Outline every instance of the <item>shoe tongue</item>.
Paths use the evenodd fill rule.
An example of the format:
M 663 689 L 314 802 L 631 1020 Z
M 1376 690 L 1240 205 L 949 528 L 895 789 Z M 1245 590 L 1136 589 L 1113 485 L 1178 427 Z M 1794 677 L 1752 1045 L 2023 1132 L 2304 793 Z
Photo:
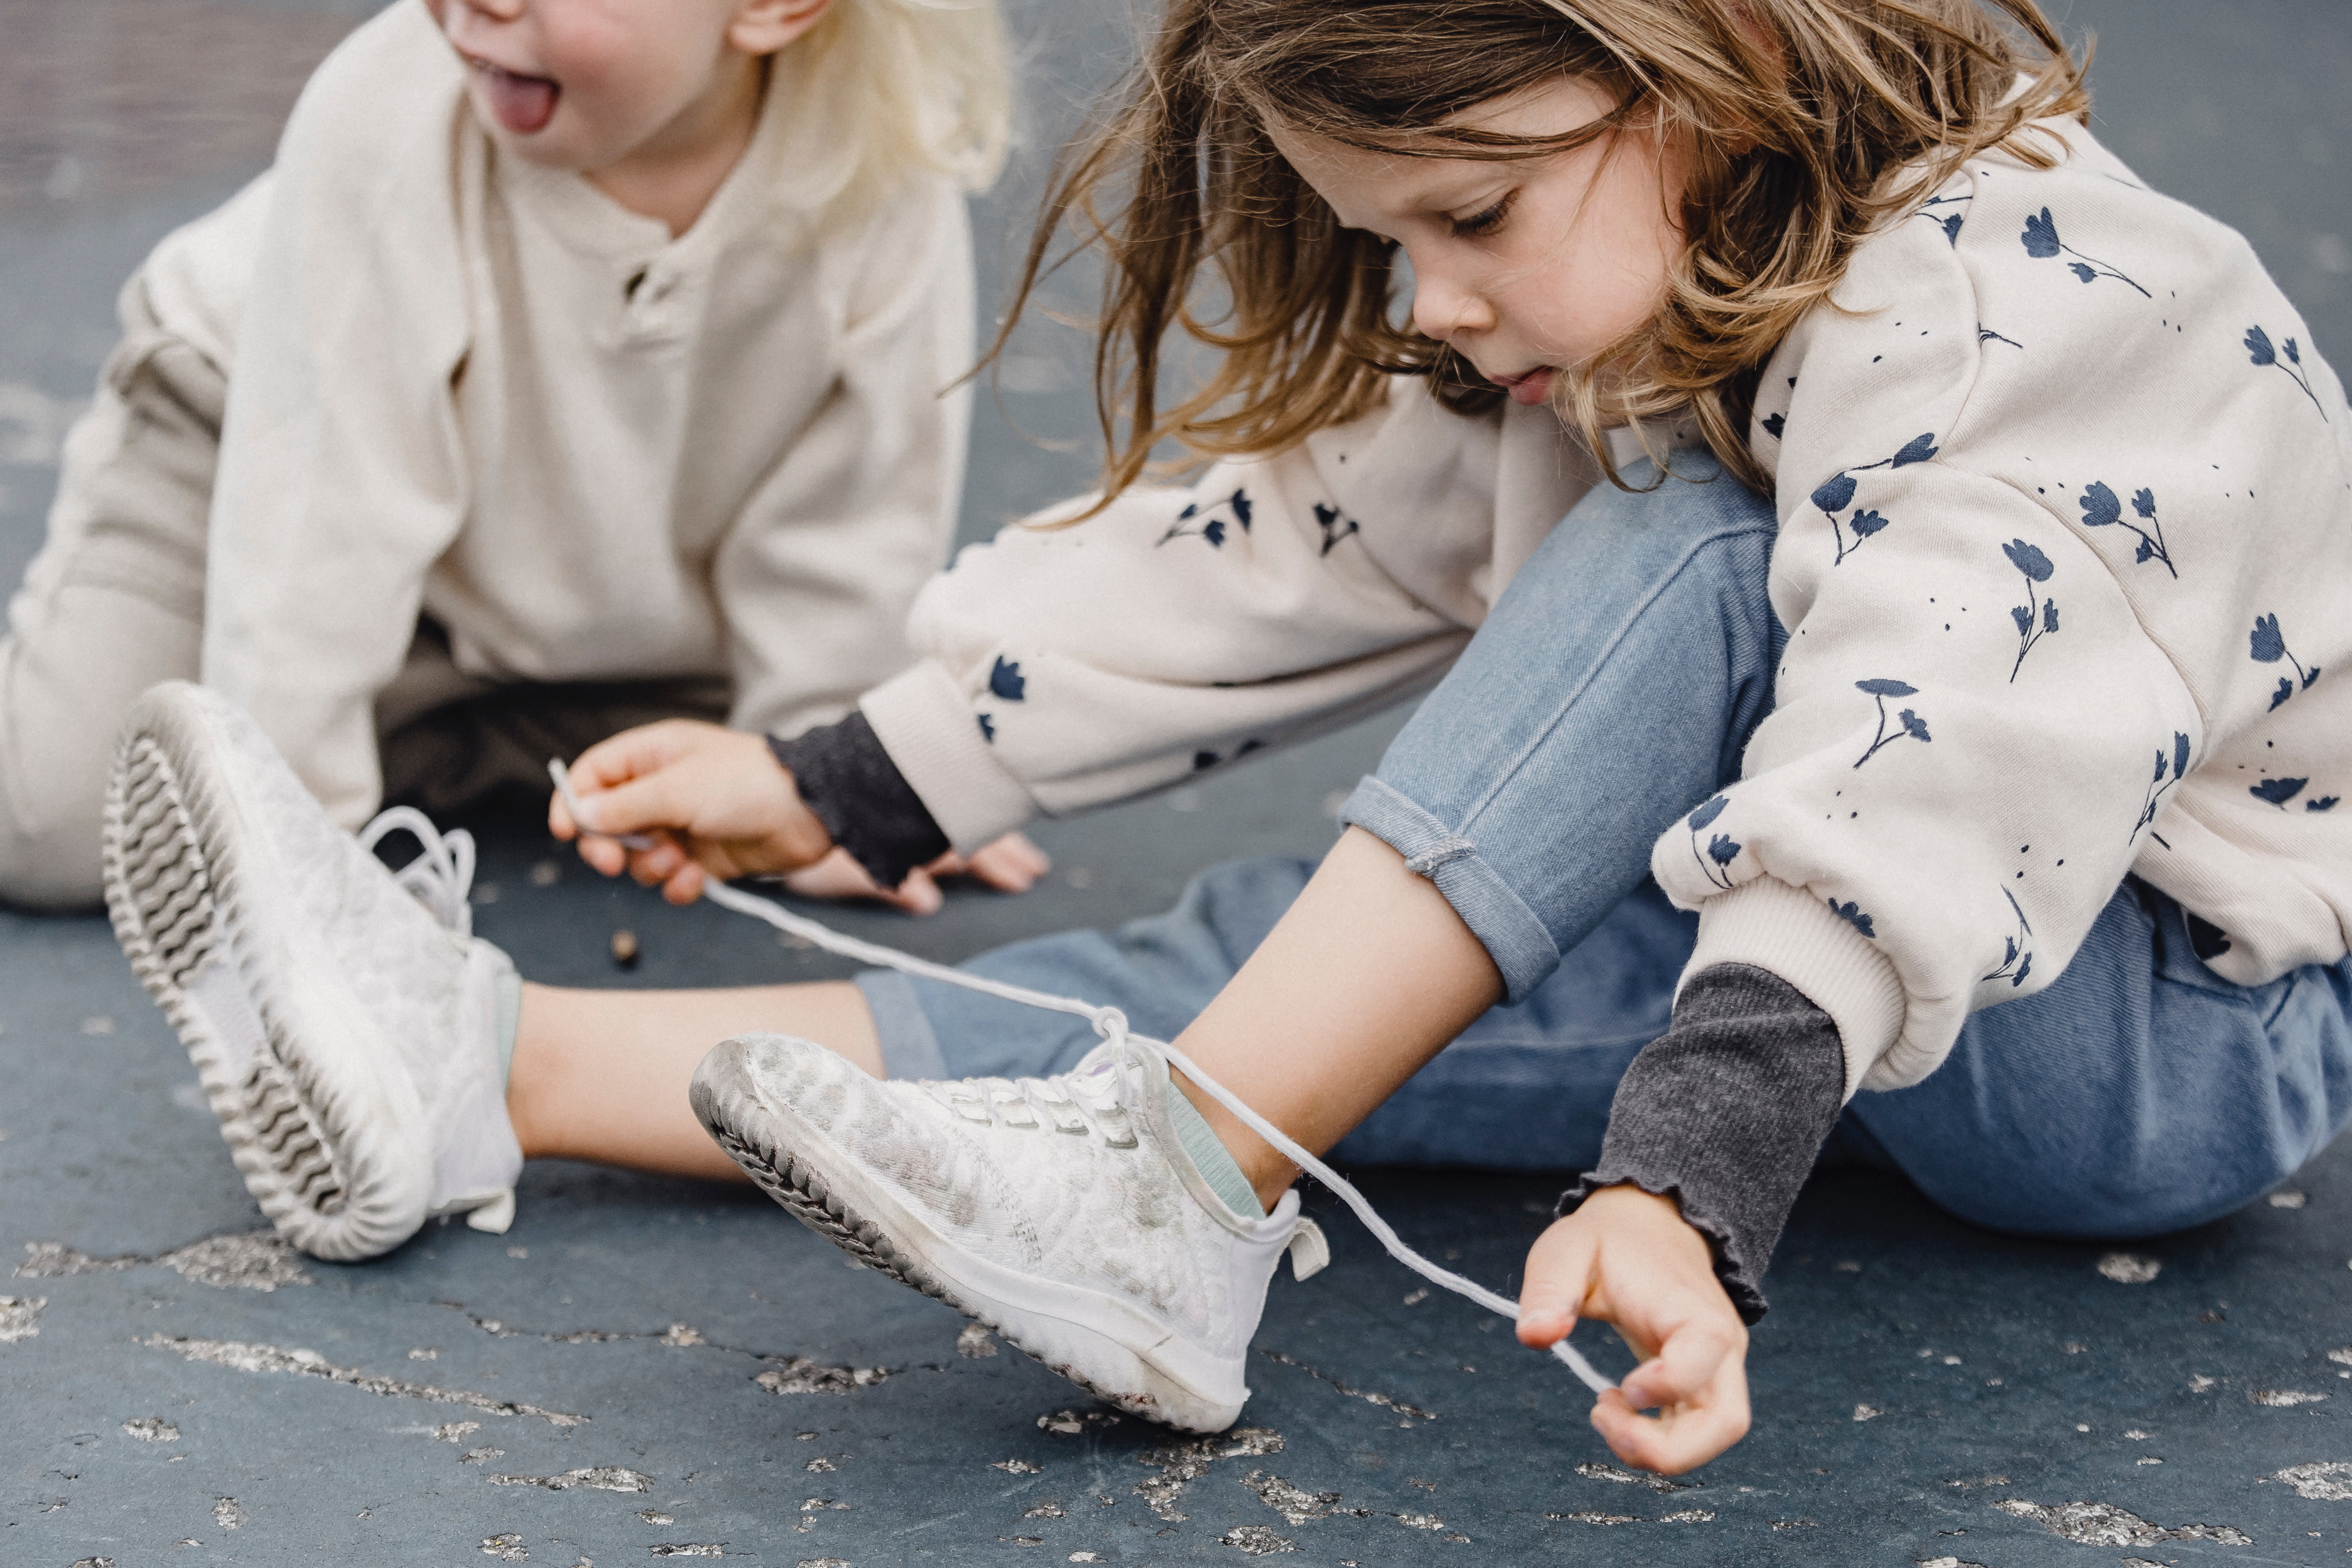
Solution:
M 1069 1093 L 1098 1107 L 1125 1103 L 1121 1091 L 1118 1047 L 1109 1041 L 1092 1049 L 1064 1079 Z

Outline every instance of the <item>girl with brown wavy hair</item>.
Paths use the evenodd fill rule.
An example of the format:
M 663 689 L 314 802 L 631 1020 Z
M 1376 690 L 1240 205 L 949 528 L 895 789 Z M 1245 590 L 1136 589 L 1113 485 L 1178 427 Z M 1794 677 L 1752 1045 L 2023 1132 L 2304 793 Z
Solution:
M 1349 827 L 1319 868 L 1256 860 L 1211 870 L 1164 920 L 1021 944 L 971 963 L 992 979 L 1116 1005 L 1200 1070 L 1143 1041 L 908 979 L 604 1005 L 526 991 L 508 1095 L 526 1152 L 599 1152 L 562 1134 L 625 1105 L 636 1160 L 709 1161 L 682 1113 L 648 1118 L 702 1039 L 746 1016 L 824 1042 L 744 1035 L 700 1061 L 691 1106 L 730 1158 L 814 1226 L 1124 1407 L 1199 1431 L 1233 1422 L 1268 1279 L 1282 1252 L 1314 1262 L 1288 1161 L 1202 1086 L 1214 1079 L 1307 1152 L 1342 1159 L 1582 1169 L 1526 1262 L 1518 1338 L 1549 1346 L 1586 1317 L 1610 1321 L 1642 1359 L 1592 1419 L 1627 1462 L 1668 1472 L 1704 1463 L 1747 1430 L 1746 1334 L 1788 1208 L 1823 1146 L 1903 1172 L 1950 1213 L 2003 1229 L 2082 1237 L 2156 1233 L 2223 1215 L 2295 1170 L 2351 1115 L 2352 682 L 2352 408 L 2242 239 L 2146 187 L 2087 132 L 2078 69 L 2029 0 L 1176 0 L 1125 95 L 1058 184 L 1029 269 L 1034 283 L 1065 223 L 1109 261 L 1097 384 L 1110 453 L 1104 489 L 967 552 L 917 603 L 918 666 L 866 695 L 853 718 L 779 749 L 681 724 L 625 734 L 581 759 L 583 819 L 585 858 L 690 900 L 707 879 L 782 870 L 841 844 L 887 885 L 940 847 L 1187 779 L 1435 680 L 1435 689 L 1340 814 Z M 1141 483 L 1150 453 L 1171 439 L 1214 461 L 1187 488 Z M 1202 384 L 1163 403 L 1175 335 L 1214 356 Z

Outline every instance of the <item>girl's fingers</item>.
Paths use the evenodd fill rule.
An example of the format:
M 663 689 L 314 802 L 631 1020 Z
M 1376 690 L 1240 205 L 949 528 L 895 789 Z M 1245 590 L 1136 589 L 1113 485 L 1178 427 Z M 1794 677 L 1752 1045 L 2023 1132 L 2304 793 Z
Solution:
M 1537 1240 L 1528 1256 L 1517 1323 L 1517 1338 L 1531 1348 L 1545 1348 L 1568 1335 L 1584 1310 L 1592 1288 L 1596 1249 L 1588 1233 L 1566 1221 L 1557 1221 Z
M 667 901 L 678 906 L 690 905 L 701 897 L 708 875 L 701 866 L 689 860 L 677 869 L 662 885 L 662 895 Z
M 576 847 L 581 859 L 602 875 L 610 878 L 620 874 L 626 868 L 626 855 L 621 847 L 609 839 L 591 836 L 581 837 Z
M 624 731 L 585 750 L 568 768 L 576 788 L 583 792 L 613 787 L 647 773 L 656 771 L 681 755 L 697 726 L 682 721 L 666 721 Z
M 1728 1357 L 1719 1363 L 1715 1376 L 1698 1396 L 1664 1408 L 1656 1418 L 1637 1415 L 1633 1399 L 1621 1390 L 1612 1390 L 1596 1402 L 1591 1417 L 1593 1425 L 1619 1457 L 1633 1466 L 1664 1474 L 1678 1474 L 1713 1459 L 1746 1436 L 1750 1422 L 1743 1362 Z
M 846 850 L 836 847 L 814 863 L 785 876 L 782 879 L 787 889 L 800 897 L 830 900 L 883 896 L 873 879 Z
M 1665 1337 L 1656 1355 L 1647 1359 L 1622 1381 L 1623 1392 L 1633 1408 L 1669 1408 L 1705 1399 L 1717 1386 L 1726 1361 L 1744 1358 L 1744 1337 L 1734 1323 L 1727 1325 L 1703 1319 L 1681 1324 Z

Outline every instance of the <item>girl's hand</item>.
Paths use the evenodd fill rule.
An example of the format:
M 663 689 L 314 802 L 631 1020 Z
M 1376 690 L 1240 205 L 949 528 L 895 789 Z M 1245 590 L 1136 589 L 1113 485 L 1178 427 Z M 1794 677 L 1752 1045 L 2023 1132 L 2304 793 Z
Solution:
M 641 885 L 660 887 L 667 900 L 682 906 L 700 897 L 706 876 L 723 879 L 797 870 L 823 859 L 833 847 L 827 831 L 799 797 L 790 774 L 777 763 L 763 737 L 696 721 L 670 720 L 621 732 L 589 749 L 570 768 L 573 787 L 590 821 L 575 824 L 559 795 L 550 801 L 550 828 L 560 840 L 580 837 L 579 854 L 589 865 L 608 877 L 626 871 Z M 651 847 L 632 849 L 616 841 L 621 834 L 650 837 Z
M 1597 1402 L 1591 1419 L 1615 1454 L 1630 1465 L 1664 1474 L 1681 1474 L 1721 1454 L 1748 1433 L 1750 1416 L 1744 1367 L 1748 1332 L 1714 1274 L 1707 1240 L 1682 1219 L 1675 1204 L 1628 1185 L 1594 1193 L 1575 1213 L 1549 1226 L 1530 1251 L 1517 1330 L 1522 1343 L 1545 1349 L 1567 1334 L 1580 1316 L 1611 1322 L 1642 1359 L 1642 1365 Z M 1636 1413 L 1654 1406 L 1661 1413 L 1653 1418 Z
M 971 875 L 996 891 L 1024 892 L 1052 868 L 1050 858 L 1023 835 L 1013 831 L 966 857 L 952 851 L 913 871 L 897 889 L 882 889 L 845 851 L 836 848 L 820 861 L 784 879 L 786 889 L 802 897 L 831 899 L 869 898 L 917 916 L 934 914 L 944 901 L 936 879 L 955 875 Z

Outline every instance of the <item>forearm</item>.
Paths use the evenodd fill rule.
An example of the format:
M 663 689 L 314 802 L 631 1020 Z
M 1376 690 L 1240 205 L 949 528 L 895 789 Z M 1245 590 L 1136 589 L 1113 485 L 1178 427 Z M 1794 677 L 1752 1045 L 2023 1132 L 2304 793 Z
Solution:
M 1753 1323 L 1766 1310 L 1760 1281 L 1792 1204 L 1843 1104 L 1845 1061 L 1836 1025 L 1786 980 L 1748 964 L 1710 966 L 1688 981 L 1678 999 L 1670 1030 L 1641 1052 L 1618 1086 L 1600 1164 L 1559 1202 L 1564 1215 L 1599 1189 L 1624 1184 L 1675 1200 L 1686 1222 L 1708 1237 L 1718 1279 L 1744 1320 Z

